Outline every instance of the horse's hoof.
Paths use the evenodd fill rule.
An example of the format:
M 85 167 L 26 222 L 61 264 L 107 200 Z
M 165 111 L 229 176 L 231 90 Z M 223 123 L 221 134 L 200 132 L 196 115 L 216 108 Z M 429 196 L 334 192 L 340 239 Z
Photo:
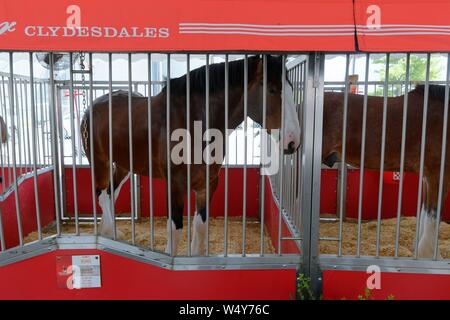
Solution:
M 100 224 L 100 235 L 107 238 L 113 239 L 113 229 L 109 227 L 104 228 L 101 222 Z M 116 230 L 116 240 L 125 240 L 125 235 L 121 230 L 117 229 Z
M 419 242 L 418 254 L 418 258 L 427 259 L 433 259 L 434 253 L 434 248 L 429 248 L 429 246 L 422 245 L 422 247 Z M 437 259 L 442 261 L 442 257 L 440 253 L 439 248 L 437 254 Z

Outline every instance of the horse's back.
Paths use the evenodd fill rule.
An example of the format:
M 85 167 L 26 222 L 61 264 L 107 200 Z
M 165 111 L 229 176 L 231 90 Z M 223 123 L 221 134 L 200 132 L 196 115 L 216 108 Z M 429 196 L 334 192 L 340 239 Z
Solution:
M 124 90 L 116 90 L 118 91 L 114 91 L 111 93 L 111 97 L 113 100 L 120 99 L 128 99 L 129 95 L 128 91 Z M 93 106 L 99 105 L 102 104 L 109 103 L 110 94 L 108 93 L 96 98 L 93 102 Z M 131 95 L 133 97 L 143 97 L 143 95 L 137 92 L 132 92 Z

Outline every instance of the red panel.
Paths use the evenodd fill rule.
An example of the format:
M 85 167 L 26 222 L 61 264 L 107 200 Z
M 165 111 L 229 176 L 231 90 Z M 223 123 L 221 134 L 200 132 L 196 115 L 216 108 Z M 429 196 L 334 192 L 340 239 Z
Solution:
M 312 50 L 347 51 L 354 50 L 353 5 L 352 0 L 276 0 L 254 1 L 222 0 L 195 0 L 185 1 L 179 0 L 153 1 L 137 0 L 132 3 L 113 3 L 107 0 L 90 1 L 84 0 L 73 1 L 69 0 L 21 0 L 19 1 L 2 1 L 0 5 L 0 20 L 1 50 L 64 50 L 77 51 L 81 50 L 98 51 L 155 51 L 170 50 L 174 51 L 211 50 L 272 50 L 289 51 Z M 76 29 L 76 36 L 73 29 L 65 29 L 69 16 L 66 12 L 68 5 L 78 4 L 81 11 L 81 29 Z
M 278 228 L 279 224 L 279 210 L 278 206 L 273 197 L 270 182 L 268 177 L 266 175 L 265 180 L 265 196 L 264 200 L 265 212 L 264 214 L 265 220 L 264 220 L 273 245 L 276 251 L 278 250 L 278 236 L 279 232 Z M 292 253 L 296 254 L 300 253 L 299 249 L 293 240 L 283 240 L 281 248 L 282 253 Z M 293 237 L 283 220 L 281 229 L 282 237 Z
M 390 51 L 450 51 L 450 18 L 450 1 L 446 0 L 362 0 L 355 0 L 355 18 L 357 26 L 357 37 L 360 50 L 381 52 Z M 379 6 L 379 27 L 369 30 L 368 25 L 373 25 L 373 5 Z
M 19 201 L 23 235 L 24 237 L 34 230 L 37 230 L 36 213 L 34 185 L 33 178 L 31 177 L 19 183 Z M 38 175 L 39 204 L 40 210 L 41 225 L 44 227 L 55 219 L 53 188 L 53 176 L 51 171 Z M 15 199 L 15 195 L 12 191 L 0 204 L 2 209 L 1 212 L 5 239 L 5 243 L 7 248 L 13 247 L 19 244 Z
M 243 190 L 243 168 L 229 168 L 229 182 L 228 207 L 230 216 L 242 216 Z M 92 205 L 91 172 L 90 168 L 77 168 L 77 184 L 78 208 L 80 213 L 92 214 Z M 255 168 L 247 168 L 247 216 L 252 217 L 258 216 L 259 200 L 259 169 Z M 165 181 L 158 179 L 154 179 L 152 183 L 154 195 L 154 216 L 166 216 L 167 189 Z M 219 183 L 213 196 L 211 204 L 211 216 L 224 216 L 224 170 L 220 170 Z M 130 213 L 130 193 L 129 182 L 127 181 L 122 188 L 116 203 L 116 213 Z M 149 185 L 147 177 L 142 176 L 140 189 L 141 193 L 141 204 L 142 216 L 149 216 Z M 67 211 L 69 214 L 73 213 L 73 177 L 71 168 L 66 168 L 66 197 Z M 191 203 L 191 213 L 195 211 L 195 203 L 194 194 L 192 194 Z M 97 202 L 97 212 L 101 213 L 100 207 Z M 187 208 L 187 199 L 185 202 L 185 215 Z
M 379 180 L 379 171 L 365 170 L 364 175 L 363 203 L 362 220 L 377 219 Z M 337 188 L 337 170 L 333 169 L 322 169 L 321 196 L 321 213 L 332 214 L 336 214 Z M 417 200 L 419 182 L 417 173 L 404 173 L 404 184 L 402 208 L 402 216 L 416 216 Z M 385 175 L 383 182 L 383 191 L 382 218 L 396 218 L 399 187 L 398 181 L 390 179 Z M 357 218 L 358 214 L 359 180 L 359 169 L 349 169 L 347 176 L 346 203 L 346 217 L 353 218 Z M 450 221 L 450 196 L 447 195 L 442 214 L 442 221 Z
M 450 299 L 450 275 L 426 274 L 396 273 L 383 272 L 381 275 L 381 288 L 372 290 L 371 295 L 371 299 L 386 299 L 389 295 L 393 296 L 395 300 L 414 299 Z M 323 272 L 323 299 L 357 299 L 360 294 L 364 296 L 368 274 L 364 272 L 352 271 L 327 270 Z
M 337 211 L 337 170 L 331 170 L 323 169 L 321 172 L 321 177 L 320 200 L 320 213 L 336 213 Z
M 57 250 L 0 268 L 0 299 L 149 299 L 291 299 L 295 298 L 296 270 L 241 270 L 171 271 L 109 253 L 97 250 Z M 78 289 L 73 290 L 58 288 L 56 273 L 56 256 L 70 254 L 75 255 L 100 254 L 102 288 Z

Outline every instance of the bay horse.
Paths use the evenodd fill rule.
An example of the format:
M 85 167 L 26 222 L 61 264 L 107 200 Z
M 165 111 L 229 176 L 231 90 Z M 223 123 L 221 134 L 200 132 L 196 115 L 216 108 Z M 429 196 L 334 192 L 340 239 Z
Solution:
M 437 231 L 436 225 L 441 154 L 445 91 L 445 86 L 429 85 L 429 91 L 426 130 L 426 140 L 423 173 L 423 195 L 420 219 L 418 257 L 429 258 L 433 256 L 435 243 L 434 236 Z M 342 129 L 344 98 L 345 93 L 327 92 L 324 95 L 322 162 L 330 167 L 341 157 L 342 147 Z M 408 92 L 408 110 L 406 120 L 406 130 L 404 171 L 418 173 L 420 169 L 420 157 L 424 100 L 424 85 L 417 85 L 414 90 Z M 404 96 L 387 97 L 387 113 L 384 168 L 387 171 L 399 171 L 400 165 Z M 366 131 L 364 167 L 368 169 L 379 170 L 380 166 L 382 130 L 383 97 L 367 96 L 367 106 Z M 348 94 L 346 145 L 346 163 L 356 167 L 360 167 L 364 96 L 357 94 Z M 445 162 L 445 172 L 443 184 L 443 201 L 445 201 L 450 185 L 450 155 L 447 147 Z M 449 137 L 447 132 L 447 142 Z
M 166 111 L 167 89 L 165 86 L 162 91 L 151 99 L 151 119 L 152 173 L 154 178 L 167 179 L 167 161 L 170 161 L 171 187 L 172 221 L 167 220 L 167 229 L 168 235 L 166 252 L 176 255 L 178 243 L 182 234 L 184 198 L 187 190 L 187 164 L 174 164 L 173 159 L 168 160 L 166 153 Z M 109 94 L 96 98 L 91 107 L 93 115 L 93 133 L 89 132 L 89 108 L 84 114 L 81 125 L 84 149 L 90 163 L 90 135 L 93 134 L 95 184 L 98 200 L 103 213 L 100 229 L 100 235 L 112 237 L 113 219 L 110 206 L 109 151 L 108 116 Z M 218 129 L 225 138 L 230 129 L 234 129 L 244 121 L 244 60 L 237 60 L 228 63 L 228 78 L 229 128 L 225 128 L 225 63 L 210 64 L 209 69 L 209 128 Z M 285 153 L 293 153 L 300 145 L 300 128 L 293 96 L 293 90 L 288 78 L 282 79 L 282 57 L 267 56 L 267 107 L 266 126 L 268 130 L 280 128 L 282 117 L 282 86 L 285 81 L 284 99 L 285 103 L 283 147 Z M 121 186 L 129 174 L 130 169 L 129 158 L 128 91 L 114 91 L 112 95 L 112 128 L 114 179 L 114 200 L 117 199 Z M 219 173 L 223 159 L 223 155 L 220 161 L 209 165 L 209 174 L 210 197 L 206 200 L 206 165 L 203 160 L 199 165 L 191 161 L 191 187 L 196 194 L 196 209 L 193 220 L 193 236 L 191 244 L 191 255 L 204 255 L 206 251 L 206 204 L 210 201 L 217 187 Z M 132 118 L 133 172 L 145 176 L 149 176 L 148 109 L 148 98 L 132 93 Z M 247 96 L 248 116 L 256 122 L 262 125 L 263 73 L 263 59 L 259 56 L 250 56 L 247 61 L 248 71 Z M 202 134 L 205 130 L 206 66 L 190 71 L 190 132 L 194 131 L 194 122 L 201 121 Z M 186 128 L 186 74 L 178 78 L 170 79 L 170 131 Z M 176 142 L 170 141 L 170 147 L 172 150 Z M 170 246 L 170 234 L 174 242 Z M 204 151 L 207 142 L 202 142 Z

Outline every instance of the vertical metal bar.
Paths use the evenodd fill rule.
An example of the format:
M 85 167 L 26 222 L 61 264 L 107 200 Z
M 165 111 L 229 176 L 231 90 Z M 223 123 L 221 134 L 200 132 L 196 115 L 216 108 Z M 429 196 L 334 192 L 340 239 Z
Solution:
M 7 189 L 5 187 L 6 180 L 5 179 L 5 169 L 4 171 L 5 165 L 3 153 L 3 146 L 1 143 L 0 148 L 0 160 L 2 179 L 1 186 L 2 184 L 3 189 Z M 2 104 L 3 106 L 2 96 L 1 92 L 0 95 L 0 111 L 1 109 Z M 2 126 L 0 126 L 0 137 L 2 137 L 3 135 L 2 129 L 3 130 Z M 6 139 L 8 139 L 8 132 L 7 127 L 5 127 L 6 129 L 5 136 L 6 134 Z M 6 117 L 7 116 L 2 113 L 2 117 L 5 119 Z M 6 120 L 4 120 L 4 121 L 6 125 Z M 2 231 L 0 227 L 0 232 L 2 232 Z M 1 85 L 0 87 L 0 92 L 1 90 Z M 0 214 L 1 216 L 1 212 Z
M 3 107 L 5 118 L 4 120 L 7 128 L 8 128 L 8 123 L 10 123 L 10 121 L 8 121 L 8 115 L 6 103 L 6 98 L 5 79 L 3 75 L 2 78 L 2 89 L 3 103 Z M 10 145 L 9 139 L 7 139 L 6 144 L 7 159 L 8 169 L 7 167 L 8 172 L 8 176 L 7 185 L 8 187 L 12 184 L 11 163 L 9 147 Z M 14 133 L 14 129 L 11 125 L 11 137 Z
M 37 164 L 36 144 L 37 130 L 36 126 L 35 103 L 34 83 L 33 60 L 33 53 L 30 52 L 29 55 L 30 77 L 30 91 L 31 113 L 32 135 L 33 161 L 33 171 L 34 193 L 35 197 L 36 217 L 37 226 L 38 234 L 38 239 L 41 240 L 42 238 L 41 220 L 40 215 L 39 190 L 38 187 Z
M 70 105 L 69 103 L 70 111 L 70 120 L 71 134 L 72 156 L 72 165 L 73 187 L 74 213 L 75 221 L 75 234 L 79 236 L 79 227 L 78 204 L 77 184 L 76 163 L 76 149 L 75 145 L 76 141 L 74 118 L 75 118 L 74 105 L 74 83 L 72 65 L 73 67 L 73 54 L 74 53 L 70 52 L 70 64 L 71 68 L 70 70 L 69 89 L 69 93 Z
M 248 115 L 248 57 L 249 56 L 245 55 L 244 60 L 244 91 L 243 96 L 244 102 L 243 100 L 244 106 L 244 154 L 243 177 L 243 191 L 242 224 L 242 256 L 244 257 L 246 254 L 246 217 L 247 195 L 247 154 L 248 150 L 247 149 L 248 139 L 247 135 L 248 131 L 248 119 L 247 121 Z
M 229 56 L 227 53 L 225 56 L 225 75 L 224 84 L 225 112 L 225 166 L 224 171 L 225 169 L 224 204 L 224 256 L 227 257 L 228 255 L 228 201 L 229 189 L 228 191 L 229 183 L 229 138 L 228 134 L 229 122 Z
M 132 121 L 133 123 L 132 112 L 132 58 L 131 53 L 128 53 L 128 120 L 129 142 L 129 146 L 130 178 L 131 200 L 131 215 L 132 237 L 132 244 L 135 245 L 135 227 L 136 207 L 135 196 L 136 192 L 135 187 L 135 182 L 133 152 L 133 126 Z
M 112 53 L 109 53 L 108 66 L 108 73 L 109 77 L 108 82 L 109 95 L 108 100 L 108 121 L 109 127 L 108 125 L 109 147 L 109 160 L 110 194 L 110 211 L 112 217 L 113 227 L 113 239 L 116 240 L 117 238 L 116 220 L 115 211 L 114 183 L 113 160 L 113 136 L 112 132 L 113 128 L 112 119 L 112 90 L 113 92 L 112 83 Z
M 80 91 L 83 91 L 83 94 L 86 94 L 86 88 L 84 83 L 83 83 L 78 87 L 77 92 L 77 104 L 75 109 L 74 110 L 74 123 L 76 123 L 76 127 L 80 129 L 80 113 L 86 111 L 81 109 L 83 106 L 81 102 L 82 98 L 80 97 Z M 81 142 L 81 138 L 79 134 L 79 130 L 74 131 L 74 137 L 77 144 L 77 148 L 79 151 L 77 155 L 78 157 L 78 163 L 82 165 L 82 152 L 81 154 L 82 147 Z M 84 100 L 86 98 L 84 97 L 83 97 Z
M 381 151 L 380 152 L 380 168 L 378 197 L 377 218 L 376 243 L 376 257 L 379 257 L 380 240 L 381 224 L 382 198 L 383 189 L 384 167 L 385 154 L 386 134 L 387 109 L 388 101 L 389 79 L 389 73 L 390 55 L 388 52 L 386 55 L 385 73 L 384 90 L 382 121 Z
M 42 144 L 44 149 L 43 153 L 43 157 L 44 161 L 44 163 L 46 158 L 48 164 L 52 163 L 51 162 L 51 155 L 50 157 L 51 147 L 49 141 L 50 139 L 48 135 L 49 133 L 50 135 L 49 129 L 50 115 L 49 105 L 45 105 L 41 100 L 41 118 L 43 122 L 43 127 L 41 124 L 42 132 Z M 48 98 L 46 93 L 51 88 L 45 89 L 45 83 L 42 91 L 42 84 L 40 88 L 41 94 L 43 93 L 43 97 L 44 101 L 48 101 Z
M 187 147 L 187 157 L 188 161 L 187 168 L 187 245 L 187 252 L 188 256 L 191 256 L 191 245 L 190 247 L 191 239 L 191 140 L 188 140 Z M 186 128 L 190 134 L 190 72 L 190 54 L 187 54 L 186 57 L 186 116 Z
M 39 91 L 40 111 L 40 115 L 39 120 L 40 118 L 41 138 L 41 147 L 38 140 L 38 150 L 41 150 L 42 147 L 42 163 L 45 164 L 46 162 L 46 154 L 49 152 L 46 152 L 46 147 L 47 143 L 46 143 L 44 133 L 47 126 L 45 115 L 43 99 L 43 92 L 42 88 L 43 84 L 39 82 Z M 40 157 L 39 155 L 39 160 L 41 160 Z
M 271 139 L 265 135 L 266 131 L 267 102 L 267 55 L 263 54 L 263 95 L 262 104 L 263 108 L 262 113 L 262 128 L 261 133 L 265 133 L 260 135 L 261 139 L 260 144 L 260 182 L 261 187 L 260 200 L 260 256 L 264 256 L 264 241 L 265 211 L 265 183 L 266 177 L 263 172 L 264 168 L 263 167 L 263 157 L 266 156 L 265 144 L 262 138 Z M 271 142 L 269 140 L 267 143 Z
M 66 217 L 67 209 L 67 198 L 66 169 L 65 163 L 64 136 L 63 110 L 61 99 L 61 87 L 57 86 L 55 81 L 56 97 L 56 109 L 57 113 L 56 120 L 57 131 L 59 140 L 59 154 L 57 149 L 56 153 L 59 159 L 59 164 L 58 168 L 59 172 L 58 176 L 59 180 L 59 191 L 61 195 L 60 201 L 61 215 L 61 219 L 64 219 Z
M 38 88 L 36 84 L 37 83 L 31 83 L 32 87 L 34 87 L 30 90 L 34 90 L 35 94 L 35 100 L 34 102 L 36 110 L 35 109 L 36 115 L 36 120 L 37 124 L 40 123 L 41 132 L 42 132 L 42 122 L 40 114 L 38 107 L 39 95 Z M 41 134 L 40 135 L 39 130 L 37 126 L 37 137 L 36 146 L 37 158 L 37 162 L 40 166 L 42 163 L 40 150 L 43 150 L 43 146 L 41 149 L 40 144 L 40 138 Z
M 365 77 L 365 81 L 364 85 L 365 87 L 363 107 L 363 112 L 361 142 L 360 168 L 359 184 L 358 205 L 358 220 L 357 243 L 357 249 L 356 256 L 359 257 L 360 255 L 361 233 L 362 206 L 363 202 L 363 191 L 364 175 L 365 153 L 366 126 L 368 98 L 368 79 L 369 75 L 370 55 L 368 52 L 366 55 Z
M 346 148 L 347 126 L 348 103 L 349 87 L 349 68 L 350 58 L 349 54 L 346 54 L 345 86 L 344 93 L 343 117 L 342 122 L 342 146 L 340 167 L 340 171 L 341 175 L 339 181 L 339 205 L 338 210 L 339 216 L 338 237 L 339 241 L 338 252 L 338 256 L 342 256 L 342 236 L 345 202 L 344 193 L 346 180 L 344 179 L 343 175 L 346 170 Z
M 93 121 L 94 120 L 93 115 L 93 100 L 94 102 L 93 93 L 93 72 L 92 68 L 93 64 L 93 60 L 92 53 L 89 53 L 90 74 L 89 79 L 89 101 L 90 105 L 89 110 L 89 134 L 90 156 L 91 178 L 91 186 L 92 202 L 94 225 L 94 235 L 98 236 L 98 226 L 97 221 L 98 223 L 96 200 L 95 173 L 94 145 L 93 134 L 93 130 L 94 126 Z M 86 154 L 89 150 L 85 150 Z M 114 194 L 111 195 L 113 198 Z
M 278 226 L 278 255 L 282 255 L 282 227 L 283 201 L 283 181 L 284 157 L 283 153 L 284 145 L 285 118 L 285 98 L 284 93 L 286 89 L 285 87 L 286 67 L 285 68 L 286 58 L 284 54 L 282 57 L 282 70 L 281 81 L 282 85 L 281 98 L 281 127 L 279 141 L 280 141 L 279 146 L 280 151 L 279 160 L 279 169 L 280 173 L 279 178 L 279 203 Z
M 29 117 L 30 115 L 28 101 L 28 91 L 27 87 L 28 87 L 26 80 L 24 84 L 25 104 L 25 114 L 26 124 L 25 128 L 29 128 Z M 27 142 L 28 160 L 29 158 L 28 167 L 32 169 L 32 161 L 35 163 L 32 159 L 31 151 L 30 134 L 30 130 L 27 130 Z M 32 86 L 32 82 L 30 80 L 30 90 L 33 90 Z M 34 125 L 33 123 L 32 126 Z
M 172 220 L 172 214 L 171 191 L 171 178 L 170 143 L 170 107 L 170 87 L 171 65 L 171 56 L 169 52 L 167 55 L 167 67 L 166 90 L 166 151 L 167 173 L 167 198 L 168 220 L 169 228 L 170 232 L 168 241 L 169 247 L 169 255 L 173 256 L 173 243 Z
M 60 184 L 59 175 L 59 161 L 58 154 L 57 127 L 57 122 L 55 109 L 56 105 L 55 100 L 55 89 L 54 72 L 53 74 L 54 66 L 54 59 L 53 54 L 51 51 L 49 54 L 49 61 L 50 88 L 51 92 L 49 96 L 49 111 L 51 115 L 51 137 L 52 141 L 51 146 L 53 165 L 54 190 L 55 204 L 55 215 L 57 231 L 58 237 L 61 233 L 60 220 L 60 215 L 62 208 L 60 205 L 59 182 Z
M 210 255 L 209 254 L 209 221 L 210 209 L 209 205 L 210 193 L 210 183 L 209 179 L 210 175 L 209 169 L 209 160 L 208 163 L 205 163 L 206 167 L 206 256 Z M 208 132 L 209 128 L 209 118 L 210 114 L 209 101 L 209 70 L 210 58 L 209 54 L 206 54 L 205 77 L 205 88 L 206 86 L 205 95 L 205 104 L 206 112 L 205 127 L 205 131 Z M 209 143 L 210 136 L 207 132 L 206 138 Z
M 20 111 L 19 100 L 17 85 L 17 81 L 12 78 L 12 82 L 13 81 L 11 85 L 13 88 L 12 94 L 14 94 L 14 97 L 11 97 L 13 102 L 14 101 L 15 101 L 17 112 L 14 113 L 15 116 L 17 120 L 17 127 L 14 126 L 15 129 L 17 129 L 17 133 L 18 145 L 14 143 L 13 145 L 15 151 L 17 148 L 18 154 L 18 164 L 16 162 L 16 166 L 18 165 L 19 166 L 19 175 L 22 175 L 23 171 L 22 166 L 22 151 L 21 147 L 22 145 L 21 141 L 22 137 L 21 130 Z M 17 160 L 15 158 L 14 160 L 15 162 Z
M 410 53 L 407 53 L 406 60 L 405 80 L 404 84 L 405 86 L 403 106 L 402 123 L 401 149 L 400 160 L 400 173 L 399 190 L 397 202 L 397 222 L 396 226 L 395 251 L 395 257 L 398 257 L 398 252 L 400 236 L 400 219 L 402 207 L 402 201 L 404 181 L 404 166 L 405 156 L 406 134 L 407 123 L 408 103 L 409 80 L 410 78 Z
M 14 89 L 13 80 L 14 76 L 13 67 L 13 52 L 9 52 L 9 57 L 10 77 L 9 81 L 10 81 L 9 95 L 11 124 L 13 129 L 12 135 L 12 145 L 14 146 L 12 150 L 12 159 L 14 183 L 14 189 L 16 212 L 16 216 L 18 228 L 18 232 L 19 242 L 20 246 L 23 246 L 23 237 L 21 217 L 20 210 L 20 204 L 19 197 L 17 176 L 16 167 L 16 152 L 15 148 L 14 117 L 14 107 L 15 103 L 14 94 Z
M 29 126 L 29 120 L 28 122 L 29 116 L 28 99 L 27 80 L 23 80 L 22 83 L 23 90 L 21 90 L 21 95 L 23 95 L 23 97 L 21 97 L 22 103 L 24 103 L 22 107 L 22 114 L 23 118 L 22 121 L 24 124 L 24 143 L 26 139 L 26 149 L 24 145 L 24 151 L 26 156 L 25 159 L 26 159 L 25 164 L 25 172 L 28 172 L 32 166 L 31 154 L 30 145 L 30 140 L 29 133 L 30 135 L 30 130 L 28 130 Z
M 314 77 L 315 101 L 313 117 L 314 121 L 312 172 L 312 182 L 310 186 L 312 190 L 320 190 L 321 178 L 322 154 L 323 113 L 324 95 L 324 71 L 325 55 L 321 53 L 315 53 L 315 72 Z M 320 289 L 321 278 L 319 267 L 319 240 L 320 218 L 320 192 L 311 192 L 311 211 L 309 239 L 309 275 L 311 282 L 311 289 L 317 296 Z
M 0 204 L 0 247 L 1 251 L 5 251 L 5 244 L 4 231 L 2 219 L 2 207 Z
M 445 88 L 444 109 L 444 114 L 442 135 L 441 152 L 440 172 L 439 179 L 438 199 L 436 219 L 436 224 L 434 238 L 434 242 L 433 260 L 437 260 L 438 256 L 439 248 L 439 228 L 441 217 L 443 197 L 443 186 L 445 169 L 446 159 L 446 148 L 447 138 L 448 118 L 449 98 L 450 64 L 450 52 L 447 56 L 447 72 Z
M 149 211 L 150 219 L 150 239 L 149 241 L 151 250 L 154 250 L 154 222 L 153 199 L 153 186 L 152 182 L 153 178 L 152 165 L 152 108 L 152 88 L 151 84 L 152 64 L 151 53 L 148 53 L 148 114 L 147 116 L 148 120 L 148 143 L 149 173 L 149 207 L 150 213 Z
M 417 210 L 416 214 L 417 216 L 417 220 L 416 239 L 414 251 L 414 259 L 417 259 L 418 255 L 418 239 L 420 227 L 420 216 L 422 197 L 423 173 L 424 169 L 425 151 L 426 136 L 427 120 L 428 102 L 429 94 L 429 88 L 430 66 L 430 53 L 427 53 L 426 76 L 424 91 L 424 104 L 422 122 L 422 129 L 421 142 L 420 157 L 419 182 L 417 204 Z
M 43 139 L 45 139 L 46 151 L 47 149 L 46 154 L 44 152 L 43 156 L 44 160 L 45 158 L 47 159 L 47 163 L 50 164 L 51 160 L 50 161 L 51 155 L 50 157 L 51 148 L 48 135 L 50 135 L 51 118 L 50 111 L 50 105 L 45 106 L 44 103 L 41 108 L 42 114 L 43 112 L 44 122 L 44 127 L 46 131 L 45 131 L 47 136 L 43 135 Z M 47 94 L 50 94 L 50 89 L 48 84 L 47 89 L 45 89 L 45 83 L 43 93 L 44 101 L 48 101 L 47 98 L 48 100 Z M 43 144 L 44 146 L 44 141 Z

